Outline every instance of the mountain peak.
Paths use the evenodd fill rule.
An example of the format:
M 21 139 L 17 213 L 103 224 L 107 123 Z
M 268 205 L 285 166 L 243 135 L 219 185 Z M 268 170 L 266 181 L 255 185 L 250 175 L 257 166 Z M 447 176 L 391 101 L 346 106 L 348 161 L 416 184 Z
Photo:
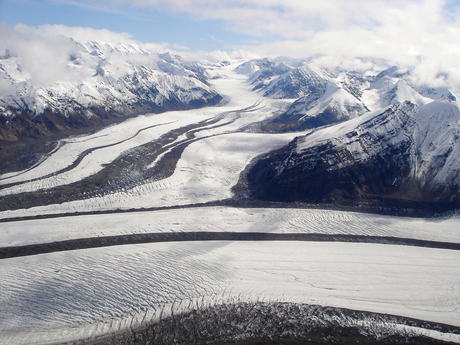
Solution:
M 180 55 L 176 55 L 169 53 L 171 52 L 165 52 L 167 53 L 159 54 L 158 55 L 159 57 L 164 60 L 170 63 L 175 64 L 179 64 L 183 63 L 184 60 L 183 59 Z

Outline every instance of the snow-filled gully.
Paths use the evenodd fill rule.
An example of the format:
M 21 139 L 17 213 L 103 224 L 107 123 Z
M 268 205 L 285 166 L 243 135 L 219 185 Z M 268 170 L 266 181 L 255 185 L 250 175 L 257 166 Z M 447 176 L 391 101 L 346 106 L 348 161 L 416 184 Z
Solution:
M 456 211 L 437 218 L 412 218 L 315 209 L 227 207 L 202 205 L 232 198 L 231 188 L 238 182 L 239 174 L 257 156 L 283 146 L 299 133 L 273 134 L 242 132 L 251 123 L 260 122 L 279 110 L 279 104 L 248 91 L 244 77 L 233 72 L 234 64 L 218 70 L 222 77 L 213 81 L 220 92 L 229 96 L 229 103 L 221 107 L 138 117 L 89 136 L 73 138 L 57 149 L 43 162 L 24 172 L 2 176 L 1 198 L 6 198 L 25 191 L 42 193 L 92 176 L 106 165 L 142 146 L 163 138 L 163 150 L 145 164 L 148 169 L 156 169 L 167 154 L 180 147 L 172 172 L 107 194 L 101 193 L 82 199 L 0 212 L 0 344 L 46 344 L 80 339 L 125 329 L 156 320 L 159 305 L 200 298 L 219 303 L 235 296 L 243 296 L 247 301 L 260 300 L 314 304 L 398 315 L 460 327 L 460 217 Z M 458 334 L 425 330 L 428 335 L 460 343 Z

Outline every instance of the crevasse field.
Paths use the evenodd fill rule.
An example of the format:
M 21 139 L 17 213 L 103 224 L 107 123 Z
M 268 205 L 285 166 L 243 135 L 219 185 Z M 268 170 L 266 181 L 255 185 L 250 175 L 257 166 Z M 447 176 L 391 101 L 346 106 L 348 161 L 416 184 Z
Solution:
M 0 344 L 40 344 L 75 340 L 146 323 L 156 318 L 159 305 L 202 299 L 214 304 L 242 296 L 249 301 L 255 300 L 305 303 L 392 314 L 447 324 L 460 327 L 460 250 L 391 244 L 299 241 L 190 241 L 181 242 L 134 244 L 57 252 L 4 259 L 0 260 Z M 0 244 L 2 248 L 98 237 L 156 233 L 206 232 L 251 232 L 375 236 L 453 243 L 457 243 L 460 235 L 460 216 L 456 211 L 435 219 L 412 218 L 315 209 L 239 208 L 223 206 L 198 207 L 199 204 L 232 198 L 231 189 L 237 182 L 242 171 L 257 156 L 283 146 L 300 133 L 262 134 L 253 132 L 250 125 L 268 118 L 293 100 L 268 100 L 248 90 L 244 76 L 232 72 L 236 64 L 214 70 L 221 78 L 213 80 L 215 87 L 229 99 L 225 106 L 141 116 L 107 128 L 90 135 L 71 138 L 61 142 L 51 155 L 30 169 L 0 176 L 0 197 L 68 185 L 93 175 L 128 150 L 155 140 L 175 129 L 199 123 L 192 136 L 183 134 L 169 144 L 171 150 L 179 144 L 187 143 L 170 177 L 146 181 L 133 186 L 71 202 L 0 212 Z M 460 343 L 460 335 L 419 329 L 420 334 Z M 132 209 L 139 209 L 133 212 L 74 215 L 68 213 Z M 57 215 L 51 218 L 33 220 L 30 216 Z M 78 165 L 71 164 L 84 154 Z M 156 166 L 160 155 L 149 167 Z M 156 207 L 160 210 L 142 210 Z

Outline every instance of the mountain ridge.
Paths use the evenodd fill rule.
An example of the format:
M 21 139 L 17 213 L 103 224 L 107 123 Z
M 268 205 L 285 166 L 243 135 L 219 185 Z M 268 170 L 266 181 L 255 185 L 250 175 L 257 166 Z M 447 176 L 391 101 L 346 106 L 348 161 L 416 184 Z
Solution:
M 434 203 L 458 207 L 460 203 L 459 182 L 460 172 L 458 158 L 460 142 L 457 128 L 451 128 L 450 123 L 460 122 L 460 113 L 456 107 L 445 101 L 435 101 L 440 104 L 431 104 L 420 106 L 407 101 L 391 106 L 383 111 L 372 112 L 344 123 L 322 128 L 303 136 L 298 137 L 286 147 L 266 155 L 257 161 L 247 174 L 248 185 L 251 197 L 262 200 L 294 202 L 356 204 L 396 204 L 427 205 Z M 430 128 L 434 118 L 445 120 L 436 122 L 437 132 Z M 433 107 L 442 111 L 433 111 Z
M 0 95 L 0 140 L 9 141 L 21 140 L 30 137 L 34 139 L 61 133 L 70 133 L 74 130 L 104 126 L 112 122 L 143 113 L 156 113 L 171 110 L 183 110 L 216 104 L 223 99 L 207 82 L 208 76 L 206 68 L 198 62 L 189 62 L 169 53 L 157 54 L 150 53 L 138 46 L 122 44 L 114 45 L 98 41 L 78 42 L 72 40 L 75 49 L 68 57 L 65 68 L 69 75 L 46 86 L 37 85 L 29 72 L 22 67 L 21 58 L 7 51 L 0 61 L 0 76 L 3 80 L 3 89 Z

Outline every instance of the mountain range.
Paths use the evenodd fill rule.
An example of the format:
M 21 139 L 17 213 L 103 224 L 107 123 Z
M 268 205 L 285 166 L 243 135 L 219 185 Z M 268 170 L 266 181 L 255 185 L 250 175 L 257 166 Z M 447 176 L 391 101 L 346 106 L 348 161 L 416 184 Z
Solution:
M 13 141 L 29 138 L 35 139 L 55 135 L 72 134 L 79 129 L 91 129 L 125 119 L 130 116 L 146 113 L 156 113 L 172 110 L 182 110 L 218 104 L 222 97 L 209 85 L 207 70 L 213 64 L 185 61 L 179 56 L 168 53 L 158 54 L 147 52 L 140 46 L 124 44 L 110 44 L 98 41 L 76 42 L 72 40 L 75 50 L 68 56 L 66 70 L 69 76 L 63 76 L 63 81 L 54 82 L 49 85 L 37 85 L 29 73 L 22 66 L 21 58 L 7 51 L 0 59 L 0 77 L 3 81 L 0 93 L 0 140 Z
M 459 89 L 453 85 L 420 85 L 414 82 L 410 70 L 397 67 L 388 62 L 362 58 L 358 67 L 324 66 L 317 58 L 299 59 L 281 57 L 245 61 L 233 70 L 247 79 L 247 86 L 262 99 L 284 99 L 288 105 L 283 111 L 269 116 L 258 124 L 257 130 L 265 133 L 298 132 L 298 136 L 287 146 L 259 157 L 246 170 L 242 177 L 248 190 L 247 195 L 254 199 L 274 201 L 388 206 L 405 205 L 412 207 L 460 206 L 460 132 Z M 0 140 L 12 142 L 47 137 L 57 134 L 73 134 L 75 130 L 96 128 L 134 115 L 217 105 L 226 97 L 215 90 L 210 71 L 229 62 L 191 62 L 170 53 L 154 54 L 134 45 L 112 45 L 100 42 L 74 42 L 78 50 L 67 59 L 69 71 L 83 71 L 81 80 L 60 82 L 45 86 L 35 86 L 22 66 L 20 57 L 8 52 L 0 59 L 0 73 L 9 84 L 2 92 L 0 99 Z
M 298 97 L 284 113 L 263 123 L 261 127 L 263 131 L 305 131 L 286 147 L 266 155 L 258 160 L 247 172 L 247 181 L 251 197 L 264 200 L 293 202 L 388 205 L 411 205 L 433 207 L 433 205 L 460 204 L 459 189 L 460 167 L 460 113 L 458 105 L 458 90 L 453 87 L 416 87 L 411 82 L 410 71 L 400 71 L 395 65 L 378 72 L 319 68 L 313 62 L 289 66 L 285 61 L 277 62 L 265 59 L 243 63 L 237 70 L 249 75 L 248 82 L 266 97 Z

